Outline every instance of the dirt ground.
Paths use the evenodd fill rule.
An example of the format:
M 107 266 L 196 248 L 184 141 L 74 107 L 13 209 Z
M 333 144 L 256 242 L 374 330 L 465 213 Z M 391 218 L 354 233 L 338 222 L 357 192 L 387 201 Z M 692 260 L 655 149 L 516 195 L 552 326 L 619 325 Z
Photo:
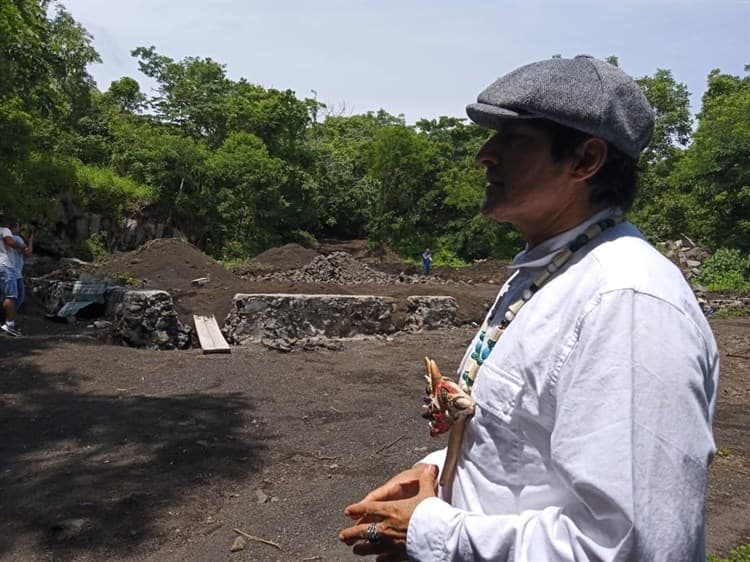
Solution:
M 0 561 L 126 560 L 155 562 L 355 560 L 336 539 L 338 530 L 347 524 L 342 508 L 444 442 L 430 438 L 420 413 L 423 355 L 433 356 L 445 370 L 452 370 L 473 332 L 472 326 L 344 343 L 340 352 L 323 349 L 282 354 L 258 344 L 234 349 L 230 355 L 202 355 L 199 350 L 158 352 L 103 344 L 100 333 L 82 323 L 73 325 L 50 323 L 33 306 L 18 318 L 26 337 L 0 339 Z M 461 318 L 480 320 L 506 271 L 501 264 L 485 262 L 463 271 L 437 270 L 441 278 L 456 280 L 382 285 L 331 286 L 242 280 L 192 247 L 160 241 L 138 252 L 116 256 L 104 267 L 110 275 L 127 273 L 139 286 L 171 290 L 184 322 L 194 313 L 214 313 L 222 322 L 235 292 L 267 292 L 385 294 L 399 298 L 414 294 L 450 294 L 458 299 Z M 722 375 L 714 435 L 720 451 L 711 468 L 707 513 L 708 552 L 720 555 L 750 540 L 750 317 L 711 321 L 722 352 Z M 298 267 L 316 255 L 285 247 L 265 256 L 267 262 L 249 267 L 256 272 Z M 368 254 L 362 245 L 353 244 L 346 250 L 385 272 L 415 272 Z M 232 552 L 238 530 L 273 544 L 247 538 L 244 549 Z M 201 287 L 191 286 L 190 280 L 209 275 L 212 281 Z M 333 245 L 318 248 L 319 253 L 342 248 Z

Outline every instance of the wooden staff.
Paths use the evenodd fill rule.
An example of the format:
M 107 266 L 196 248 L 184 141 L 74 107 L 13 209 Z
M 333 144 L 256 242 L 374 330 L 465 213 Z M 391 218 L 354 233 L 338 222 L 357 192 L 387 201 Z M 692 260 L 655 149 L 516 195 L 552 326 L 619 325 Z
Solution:
M 468 417 L 461 417 L 452 424 L 449 436 L 445 461 L 439 483 L 441 487 L 446 488 L 451 485 L 457 463 L 458 456 L 460 448 L 466 428 Z

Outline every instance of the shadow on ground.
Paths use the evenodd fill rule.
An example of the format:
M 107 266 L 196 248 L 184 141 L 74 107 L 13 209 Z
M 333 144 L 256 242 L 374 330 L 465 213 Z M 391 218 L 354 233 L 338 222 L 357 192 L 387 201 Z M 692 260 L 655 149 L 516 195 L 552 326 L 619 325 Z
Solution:
M 171 511 L 189 503 L 184 501 L 207 484 L 240 478 L 259 469 L 260 435 L 246 427 L 246 418 L 253 407 L 244 395 L 194 392 L 164 396 L 82 393 L 75 381 L 83 375 L 66 369 L 42 372 L 21 359 L 28 354 L 29 340 L 4 340 L 0 342 L 0 521 L 7 531 L 0 534 L 0 559 L 19 540 L 35 542 L 41 552 L 54 549 L 57 558 L 72 558 L 81 550 L 126 553 L 156 537 L 156 524 L 169 527 Z M 32 342 L 35 349 L 53 344 L 40 340 Z

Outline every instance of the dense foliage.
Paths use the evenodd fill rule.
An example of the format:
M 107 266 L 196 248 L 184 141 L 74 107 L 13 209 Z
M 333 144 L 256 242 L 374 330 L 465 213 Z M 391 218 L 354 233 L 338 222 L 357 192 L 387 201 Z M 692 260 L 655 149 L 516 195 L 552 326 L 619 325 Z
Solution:
M 142 93 L 135 79 L 126 76 L 99 92 L 86 68 L 99 60 L 88 33 L 64 9 L 45 0 L 1 0 L 0 5 L 0 208 L 49 225 L 54 223 L 58 200 L 65 194 L 83 208 L 123 218 L 149 204 L 197 244 L 217 257 L 244 258 L 281 243 L 322 238 L 367 237 L 373 244 L 386 243 L 405 255 L 414 256 L 429 245 L 439 261 L 512 256 L 522 245 L 513 229 L 486 221 L 477 213 L 483 190 L 483 173 L 474 162 L 474 153 L 489 134 L 464 120 L 448 117 L 411 124 L 384 111 L 348 116 L 335 114 L 312 98 L 299 99 L 292 90 L 268 89 L 243 79 L 229 80 L 221 63 L 199 56 L 175 60 L 158 53 L 155 47 L 137 47 L 132 51 L 142 73 L 156 81 L 157 89 L 152 97 Z M 750 78 L 712 71 L 697 124 L 691 120 L 688 91 L 667 69 L 638 80 L 655 109 L 657 124 L 653 142 L 642 158 L 641 194 L 632 218 L 653 240 L 686 235 L 713 248 L 728 248 L 744 261 L 750 248 Z

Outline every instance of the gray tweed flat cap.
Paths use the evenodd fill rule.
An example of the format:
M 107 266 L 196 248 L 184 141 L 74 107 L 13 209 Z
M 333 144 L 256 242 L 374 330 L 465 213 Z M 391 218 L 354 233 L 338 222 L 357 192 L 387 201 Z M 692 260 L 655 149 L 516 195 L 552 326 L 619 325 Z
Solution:
M 469 118 L 481 127 L 498 130 L 505 119 L 544 118 L 603 139 L 636 160 L 651 138 L 654 126 L 654 116 L 651 106 L 635 81 L 614 65 L 585 55 L 580 55 L 572 59 L 549 59 L 525 65 L 501 77 L 479 94 L 477 101 L 466 108 Z

